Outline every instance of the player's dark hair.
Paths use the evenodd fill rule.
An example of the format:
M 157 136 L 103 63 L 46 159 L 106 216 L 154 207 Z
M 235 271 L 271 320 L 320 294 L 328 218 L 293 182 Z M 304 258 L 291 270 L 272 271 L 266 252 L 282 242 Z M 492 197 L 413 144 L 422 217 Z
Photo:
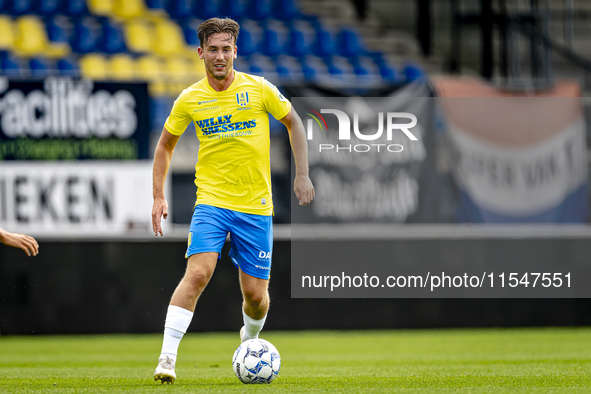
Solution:
M 238 23 L 233 20 L 229 18 L 219 19 L 221 18 L 211 18 L 201 24 L 198 29 L 198 36 L 202 49 L 206 45 L 210 37 L 215 34 L 220 33 L 230 33 L 230 39 L 235 45 L 238 37 L 240 27 Z

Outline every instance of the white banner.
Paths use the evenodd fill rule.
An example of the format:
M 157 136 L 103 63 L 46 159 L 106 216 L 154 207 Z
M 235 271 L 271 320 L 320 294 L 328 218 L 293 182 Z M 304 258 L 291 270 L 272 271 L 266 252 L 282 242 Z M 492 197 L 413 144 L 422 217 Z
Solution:
M 55 237 L 85 235 L 109 236 L 121 234 L 151 231 L 152 187 L 152 165 L 151 161 L 129 162 L 4 162 L 0 163 L 0 226 L 10 231 L 26 233 L 35 236 L 48 236 Z M 172 211 L 169 184 L 166 188 L 170 212 Z M 170 217 L 164 222 L 165 226 L 172 221 Z

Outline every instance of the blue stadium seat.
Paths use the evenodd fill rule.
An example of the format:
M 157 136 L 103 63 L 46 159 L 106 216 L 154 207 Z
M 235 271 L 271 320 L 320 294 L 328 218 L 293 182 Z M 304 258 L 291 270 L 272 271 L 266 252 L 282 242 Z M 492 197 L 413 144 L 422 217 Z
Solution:
M 9 77 L 17 78 L 22 77 L 28 75 L 30 71 L 27 64 L 21 59 L 9 53 L 3 51 L 0 57 L 0 69 L 2 70 L 2 74 Z
M 272 2 L 269 0 L 251 0 L 247 13 L 250 18 L 256 20 L 260 21 L 266 19 L 271 16 L 272 6 Z
M 157 10 L 166 9 L 166 1 L 164 0 L 145 0 L 145 3 L 148 8 Z
M 99 42 L 99 48 L 106 53 L 111 54 L 117 53 L 126 52 L 127 50 L 124 39 L 123 29 L 121 25 L 108 18 L 101 18 L 102 24 L 102 33 Z
M 180 19 L 191 18 L 195 4 L 195 0 L 170 0 L 167 5 L 166 9 L 170 16 L 174 19 Z
M 313 41 L 313 36 L 302 30 L 295 28 L 291 28 L 289 35 L 289 42 L 287 46 L 287 50 L 289 54 L 298 57 L 303 56 L 310 53 L 312 49 Z
M 46 27 L 48 39 L 53 42 L 69 42 L 72 35 L 74 26 L 70 19 L 63 15 L 55 15 L 46 19 Z
M 39 0 L 37 5 L 35 8 L 38 13 L 42 15 L 52 15 L 58 12 L 63 5 L 63 0 Z
M 302 65 L 294 57 L 288 56 L 280 56 L 276 61 L 277 66 L 276 71 L 281 82 L 293 82 L 300 81 L 304 79 L 304 75 L 302 69 Z
M 60 76 L 65 76 L 78 77 L 80 74 L 78 63 L 75 58 L 64 58 L 57 61 L 57 69 Z
M 326 64 L 322 58 L 317 57 L 313 55 L 307 55 L 301 59 L 302 71 L 304 75 L 304 79 L 307 81 L 312 82 L 316 81 L 320 79 L 328 73 L 328 68 Z
M 221 9 L 221 0 L 196 0 L 194 9 L 193 10 L 193 15 L 198 18 L 203 19 L 208 19 L 213 17 L 217 17 L 221 16 L 220 13 L 222 14 L 226 11 Z
M 303 15 L 299 10 L 296 3 L 296 0 L 276 0 L 272 12 L 273 17 L 284 21 L 298 19 L 302 19 Z
M 85 17 L 77 22 L 74 29 L 75 33 L 72 37 L 70 44 L 72 48 L 75 52 L 83 54 L 86 53 L 98 51 L 98 43 L 102 31 L 102 27 L 98 22 L 96 18 L 89 17 Z
M 85 0 L 65 0 L 65 2 L 62 9 L 65 14 L 72 17 L 80 17 L 88 14 L 88 11 Z
M 14 0 L 7 2 L 6 13 L 17 16 L 32 13 L 34 4 L 33 5 L 33 0 Z
M 315 41 L 313 45 L 313 50 L 314 54 L 321 57 L 333 56 L 336 52 L 335 40 L 331 32 L 326 29 L 319 23 L 316 27 L 316 34 Z
M 34 58 L 29 60 L 29 67 L 31 71 L 31 77 L 36 78 L 44 78 L 49 75 L 54 73 L 55 69 L 54 65 L 46 58 Z
M 248 0 L 225 0 L 221 5 L 220 11 L 222 12 L 224 17 L 229 17 L 232 19 L 239 21 L 245 17 L 247 8 L 251 8 L 248 3 Z
M 357 33 L 351 29 L 346 28 L 342 29 L 338 36 L 337 41 L 337 45 L 338 53 L 343 56 L 349 58 L 358 56 L 364 54 L 364 50 L 361 45 L 361 40 Z
M 261 39 L 260 35 L 253 28 L 249 27 L 246 22 L 241 29 L 238 39 L 237 44 L 240 57 L 241 56 L 249 56 L 253 54 L 258 50 Z
M 407 83 L 413 82 L 419 80 L 423 80 L 426 76 L 426 75 L 420 64 L 412 63 L 408 63 L 404 65 L 403 73 L 406 79 Z

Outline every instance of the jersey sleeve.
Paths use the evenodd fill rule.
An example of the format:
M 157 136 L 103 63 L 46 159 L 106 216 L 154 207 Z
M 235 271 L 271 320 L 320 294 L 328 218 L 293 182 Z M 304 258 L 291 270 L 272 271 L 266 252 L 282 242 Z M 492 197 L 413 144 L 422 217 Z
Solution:
M 279 91 L 276 86 L 264 79 L 263 82 L 263 99 L 265 107 L 268 113 L 271 113 L 275 119 L 279 120 L 285 117 L 289 112 L 291 108 L 291 104 Z
M 192 120 L 190 114 L 186 111 L 184 99 L 182 92 L 181 94 L 174 103 L 170 113 L 165 123 L 165 127 L 167 131 L 174 135 L 182 135 Z

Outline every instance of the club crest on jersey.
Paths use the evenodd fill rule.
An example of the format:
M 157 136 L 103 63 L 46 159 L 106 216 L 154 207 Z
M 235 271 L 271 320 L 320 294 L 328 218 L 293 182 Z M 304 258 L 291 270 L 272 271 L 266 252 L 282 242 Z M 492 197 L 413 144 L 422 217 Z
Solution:
M 236 94 L 237 103 L 241 106 L 243 107 L 247 105 L 249 101 L 248 92 L 242 92 Z

